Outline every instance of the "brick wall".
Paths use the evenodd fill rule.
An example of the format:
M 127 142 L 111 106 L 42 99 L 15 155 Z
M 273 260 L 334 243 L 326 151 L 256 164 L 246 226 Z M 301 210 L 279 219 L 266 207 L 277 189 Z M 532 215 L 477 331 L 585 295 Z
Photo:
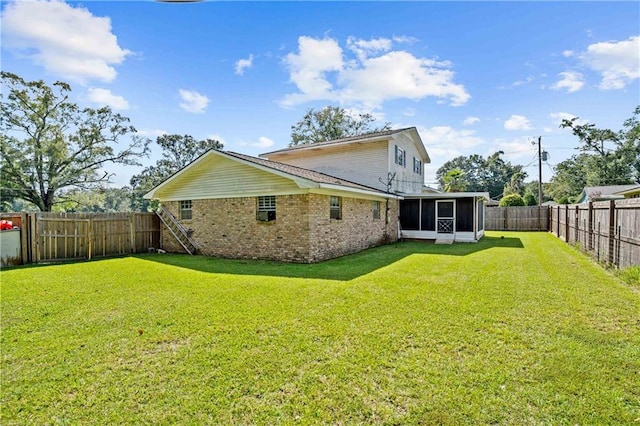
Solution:
M 310 261 L 315 262 L 357 252 L 361 250 L 397 240 L 398 201 L 389 200 L 388 224 L 385 223 L 385 202 L 380 202 L 380 219 L 373 219 L 373 201 L 342 197 L 342 216 L 340 220 L 330 219 L 329 196 L 310 194 Z
M 398 202 L 390 200 L 389 224 L 385 226 L 385 202 L 381 202 L 380 219 L 373 219 L 372 201 L 349 198 L 342 198 L 342 220 L 329 219 L 329 196 L 313 194 L 276 196 L 277 216 L 275 221 L 261 222 L 256 220 L 256 197 L 202 200 L 193 200 L 192 219 L 181 221 L 184 227 L 193 230 L 192 237 L 200 246 L 202 255 L 230 258 L 263 259 L 298 262 L 315 262 L 351 253 L 397 239 Z M 168 231 L 162 227 L 162 247 L 169 252 L 184 252 L 184 250 Z M 179 202 L 167 202 L 163 205 L 177 218 L 179 218 Z

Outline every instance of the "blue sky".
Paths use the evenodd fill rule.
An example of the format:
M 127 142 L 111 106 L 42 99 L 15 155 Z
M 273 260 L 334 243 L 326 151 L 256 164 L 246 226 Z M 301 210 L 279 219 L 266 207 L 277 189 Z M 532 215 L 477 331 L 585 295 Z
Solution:
M 128 117 L 141 133 L 153 138 L 160 133 L 190 134 L 197 138 L 213 137 L 222 140 L 226 149 L 252 155 L 285 147 L 289 143 L 291 127 L 310 109 L 337 104 L 355 112 L 368 112 L 395 127 L 416 126 L 432 159 L 424 178 L 433 184 L 437 167 L 458 155 L 480 154 L 485 156 L 502 149 L 507 160 L 526 166 L 530 179 L 537 179 L 536 147 L 530 143 L 540 137 L 551 158 L 543 167 L 543 182 L 552 177 L 551 167 L 576 152 L 577 140 L 566 130 L 557 128 L 562 118 L 575 117 L 617 130 L 640 102 L 640 4 L 636 2 L 215 2 L 171 4 L 148 1 L 96 1 L 76 2 L 44 1 L 11 1 L 2 3 L 2 69 L 32 80 L 71 82 L 76 103 L 95 107 L 107 104 Z M 114 184 L 123 186 L 139 168 L 115 167 Z M 157 150 L 143 163 L 152 165 L 159 156 Z

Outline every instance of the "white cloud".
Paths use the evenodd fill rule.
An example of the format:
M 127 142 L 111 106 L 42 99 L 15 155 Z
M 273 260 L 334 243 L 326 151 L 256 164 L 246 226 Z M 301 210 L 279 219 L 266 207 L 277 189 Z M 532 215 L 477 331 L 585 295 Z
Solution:
M 280 105 L 288 107 L 312 101 L 327 101 L 336 102 L 346 105 L 355 105 L 365 109 L 378 109 L 385 101 L 400 98 L 417 100 L 430 96 L 448 99 L 453 106 L 464 105 L 470 98 L 464 86 L 453 82 L 454 75 L 449 62 L 417 57 L 405 51 L 392 50 L 393 40 L 384 38 L 367 40 L 361 40 L 351 37 L 347 41 L 347 47 L 356 54 L 351 60 L 336 41 L 330 38 L 318 39 L 302 36 L 298 40 L 298 52 L 288 54 L 285 58 L 284 62 L 290 74 L 290 80 L 297 86 L 298 92 L 286 95 Z
M 125 110 L 129 109 L 129 103 L 124 97 L 117 95 L 112 94 L 110 90 L 106 89 L 98 88 L 89 88 L 88 93 L 88 97 L 91 102 L 100 106 L 109 106 L 115 110 Z
M 449 126 L 435 126 L 430 128 L 420 127 L 418 129 L 421 138 L 427 147 L 444 148 L 471 148 L 483 144 L 485 140 L 475 135 L 475 130 L 457 130 Z
M 347 40 L 347 47 L 351 50 L 358 56 L 359 60 L 364 60 L 371 55 L 373 55 L 386 52 L 390 50 L 392 46 L 392 40 L 385 38 L 372 39 L 368 40 L 357 39 L 351 35 Z
M 586 52 L 582 53 L 580 57 L 584 64 L 593 70 L 600 73 L 602 79 L 600 85 L 600 89 L 622 89 L 629 83 L 634 80 L 640 78 L 640 36 L 632 36 L 628 40 L 596 43 L 588 46 Z
M 567 93 L 572 93 L 578 91 L 583 88 L 585 84 L 584 77 L 581 73 L 573 71 L 568 71 L 557 74 L 563 78 L 551 86 L 551 89 L 556 90 L 566 90 Z
M 531 130 L 532 128 L 530 121 L 526 117 L 519 115 L 513 115 L 504 122 L 504 128 L 508 130 Z
M 402 113 L 404 116 L 411 117 L 415 116 L 416 110 L 412 108 L 406 108 Z
M 83 7 L 73 7 L 60 0 L 39 1 L 19 1 L 11 2 L 6 5 L 2 14 L 2 37 L 4 46 L 25 56 L 51 73 L 67 80 L 84 84 L 92 80 L 107 82 L 113 81 L 117 74 L 114 66 L 122 63 L 131 52 L 119 46 L 117 38 L 112 32 L 111 23 L 109 17 L 96 17 Z
M 485 140 L 476 135 L 475 131 L 466 129 L 458 130 L 449 126 L 437 126 L 429 128 L 421 126 L 416 126 L 420 136 L 425 145 L 431 159 L 431 163 L 425 166 L 425 181 L 432 184 L 436 179 L 436 172 L 445 162 L 462 155 L 467 155 L 469 148 L 477 149 L 477 147 L 485 144 Z
M 195 91 L 180 89 L 179 94 L 182 101 L 179 105 L 184 110 L 188 112 L 195 113 L 204 113 L 207 106 L 210 101 L 209 98 Z
M 573 57 L 575 52 L 571 50 L 564 50 L 562 53 L 563 56 L 566 57 Z
M 262 149 L 266 149 L 271 147 L 274 145 L 274 141 L 264 136 L 260 136 L 262 137 L 259 137 L 257 142 L 246 142 L 244 141 L 239 143 L 240 146 L 248 146 Z
M 488 153 L 488 156 L 498 151 L 504 151 L 503 159 L 509 161 L 513 161 L 527 157 L 531 158 L 532 155 L 537 153 L 537 148 L 531 143 L 532 139 L 526 136 L 513 139 L 498 139 L 494 140 L 492 148 Z
M 290 72 L 290 79 L 298 88 L 301 92 L 287 95 L 281 104 L 285 106 L 291 106 L 309 101 L 322 99 L 335 100 L 335 96 L 332 92 L 333 86 L 326 78 L 326 73 L 343 69 L 342 50 L 334 39 L 327 38 L 319 40 L 304 36 L 298 38 L 298 54 L 289 53 L 284 60 Z
M 481 121 L 480 118 L 473 116 L 469 116 L 464 119 L 463 124 L 466 126 L 470 126 L 478 123 Z
M 235 73 L 238 75 L 243 75 L 244 71 L 253 67 L 253 56 L 251 53 L 247 59 L 242 59 L 238 60 L 235 64 Z
M 168 134 L 169 133 L 165 130 L 159 129 L 138 129 L 138 135 L 142 136 L 151 137 L 156 137 Z
M 528 84 L 534 81 L 535 79 L 535 77 L 531 75 L 529 76 L 528 76 L 524 79 L 513 82 L 512 85 L 513 87 L 517 87 L 523 85 Z

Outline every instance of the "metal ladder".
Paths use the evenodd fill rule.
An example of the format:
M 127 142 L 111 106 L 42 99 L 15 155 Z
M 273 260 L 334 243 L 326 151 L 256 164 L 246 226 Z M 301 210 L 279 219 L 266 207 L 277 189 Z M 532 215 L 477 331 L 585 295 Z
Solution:
M 195 241 L 190 237 L 189 233 L 171 213 L 164 206 L 160 206 L 156 213 L 162 222 L 170 232 L 185 250 L 190 255 L 196 254 L 199 250 L 199 247 Z

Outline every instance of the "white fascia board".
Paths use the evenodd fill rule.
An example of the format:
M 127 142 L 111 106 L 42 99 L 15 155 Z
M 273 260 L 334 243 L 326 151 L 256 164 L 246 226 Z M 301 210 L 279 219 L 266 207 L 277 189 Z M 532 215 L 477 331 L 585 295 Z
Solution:
M 313 189 L 309 192 L 326 195 L 332 195 L 339 194 L 347 196 L 353 196 L 353 194 L 358 194 L 358 198 L 377 200 L 392 199 L 404 199 L 400 196 L 395 194 L 389 194 L 372 190 L 367 190 L 348 187 L 340 185 L 321 183 L 318 189 Z

